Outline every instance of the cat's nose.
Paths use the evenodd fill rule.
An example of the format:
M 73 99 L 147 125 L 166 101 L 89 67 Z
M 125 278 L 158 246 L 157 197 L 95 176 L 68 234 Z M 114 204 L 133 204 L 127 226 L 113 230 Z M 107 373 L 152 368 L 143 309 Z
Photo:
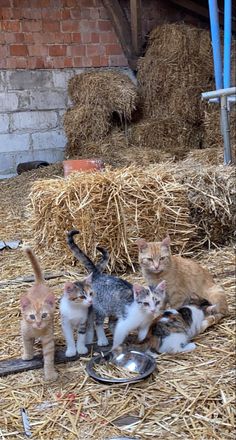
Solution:
M 37 327 L 41 327 L 41 322 L 37 322 Z
M 151 311 L 151 313 L 155 313 L 155 308 L 152 308 Z

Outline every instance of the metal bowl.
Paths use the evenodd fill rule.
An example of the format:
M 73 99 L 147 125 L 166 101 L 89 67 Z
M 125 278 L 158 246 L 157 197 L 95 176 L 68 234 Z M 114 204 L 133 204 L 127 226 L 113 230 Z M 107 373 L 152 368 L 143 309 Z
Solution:
M 144 379 L 150 375 L 154 371 L 156 367 L 156 362 L 154 358 L 147 354 L 133 350 L 128 350 L 123 352 L 117 353 L 110 351 L 103 355 L 99 355 L 91 359 L 86 366 L 86 370 L 89 375 L 90 376 L 97 381 L 108 384 L 115 383 L 131 383 L 138 382 Z M 109 364 L 113 364 L 124 368 L 131 372 L 135 372 L 134 377 L 128 378 L 112 379 L 114 378 L 106 378 L 99 375 L 94 371 L 94 366 L 97 364 L 101 364 L 106 365 L 109 361 Z

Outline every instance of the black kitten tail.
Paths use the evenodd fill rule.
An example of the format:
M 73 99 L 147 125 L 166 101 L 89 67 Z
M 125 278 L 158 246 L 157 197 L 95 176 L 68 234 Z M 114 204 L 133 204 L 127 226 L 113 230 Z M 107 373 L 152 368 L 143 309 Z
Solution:
M 83 264 L 88 271 L 89 272 L 94 272 L 92 273 L 98 272 L 98 270 L 95 265 L 90 259 L 75 243 L 73 238 L 75 234 L 76 235 L 80 233 L 79 232 L 78 230 L 72 230 L 67 233 L 67 243 L 69 247 L 73 253 L 76 258 Z

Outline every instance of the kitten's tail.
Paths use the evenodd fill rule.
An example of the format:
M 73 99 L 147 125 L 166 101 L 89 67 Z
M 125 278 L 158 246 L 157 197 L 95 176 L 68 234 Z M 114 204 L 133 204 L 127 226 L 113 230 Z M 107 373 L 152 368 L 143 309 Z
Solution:
M 38 284 L 44 283 L 44 277 L 38 261 L 34 253 L 30 247 L 27 246 L 23 248 L 28 257 L 31 263 L 35 277 L 35 282 Z
M 109 254 L 107 250 L 99 246 L 96 247 L 96 248 L 102 255 L 102 256 L 101 260 L 97 263 L 96 267 L 99 272 L 103 272 L 103 271 L 106 267 L 108 263 L 109 259 Z
M 87 255 L 85 255 L 83 251 L 75 244 L 73 237 L 78 234 L 81 233 L 77 230 L 72 230 L 68 232 L 67 237 L 67 243 L 73 253 L 77 259 L 83 263 L 88 272 L 97 272 L 98 270 L 95 265 L 90 259 Z

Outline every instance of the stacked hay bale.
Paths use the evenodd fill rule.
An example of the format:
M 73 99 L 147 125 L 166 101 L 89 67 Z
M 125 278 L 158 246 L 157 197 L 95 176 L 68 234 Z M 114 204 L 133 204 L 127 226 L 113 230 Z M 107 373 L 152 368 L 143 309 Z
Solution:
M 110 269 L 118 271 L 123 271 L 137 264 L 137 247 L 135 242 L 139 235 L 152 240 L 163 237 L 169 230 L 175 249 L 183 248 L 194 234 L 196 228 L 189 220 L 189 208 L 184 186 L 175 180 L 170 166 L 155 165 L 145 169 L 136 167 L 123 168 L 112 170 L 107 169 L 104 173 L 75 173 L 63 180 L 59 179 L 48 182 L 40 181 L 36 182 L 31 193 L 32 210 L 29 224 L 37 249 L 44 248 L 53 252 L 53 258 L 60 265 L 73 259 L 71 252 L 66 244 L 65 231 L 75 227 L 81 231 L 80 244 L 84 250 L 92 257 L 95 247 L 98 243 L 108 249 L 110 253 Z
M 168 231 L 171 237 L 174 251 L 180 251 L 188 254 L 202 249 L 203 244 L 213 245 L 227 244 L 234 231 L 235 212 L 233 202 L 234 190 L 234 171 L 232 167 L 199 166 L 193 160 L 192 164 L 183 162 L 178 164 L 168 163 L 152 165 L 146 168 L 140 167 L 129 167 L 112 170 L 108 169 L 102 173 L 75 173 L 67 178 L 48 181 L 39 181 L 34 184 L 31 196 L 31 210 L 29 225 L 36 249 L 45 252 L 57 266 L 61 267 L 65 263 L 72 262 L 73 256 L 66 244 L 66 231 L 75 227 L 81 231 L 80 246 L 93 258 L 96 245 L 100 244 L 110 251 L 110 270 L 121 272 L 129 268 L 134 268 L 137 263 L 137 247 L 135 242 L 138 237 L 143 237 L 150 241 L 162 239 Z
M 131 138 L 143 145 L 148 144 L 154 148 L 171 151 L 182 157 L 185 152 L 194 148 L 200 148 L 202 140 L 202 127 L 201 92 L 211 89 L 213 82 L 212 54 L 210 36 L 208 31 L 183 24 L 166 24 L 158 27 L 150 35 L 148 48 L 144 57 L 139 60 L 138 71 L 138 80 L 143 108 L 144 119 L 133 127 Z
M 66 153 L 67 158 L 80 154 L 87 154 L 86 142 L 102 141 L 107 136 L 113 125 L 114 115 L 121 123 L 125 123 L 131 119 L 131 115 L 137 104 L 137 94 L 135 85 L 127 75 L 113 71 L 93 71 L 78 74 L 70 80 L 68 86 L 68 93 L 75 107 L 67 111 L 64 117 L 64 128 L 68 139 L 68 143 Z

